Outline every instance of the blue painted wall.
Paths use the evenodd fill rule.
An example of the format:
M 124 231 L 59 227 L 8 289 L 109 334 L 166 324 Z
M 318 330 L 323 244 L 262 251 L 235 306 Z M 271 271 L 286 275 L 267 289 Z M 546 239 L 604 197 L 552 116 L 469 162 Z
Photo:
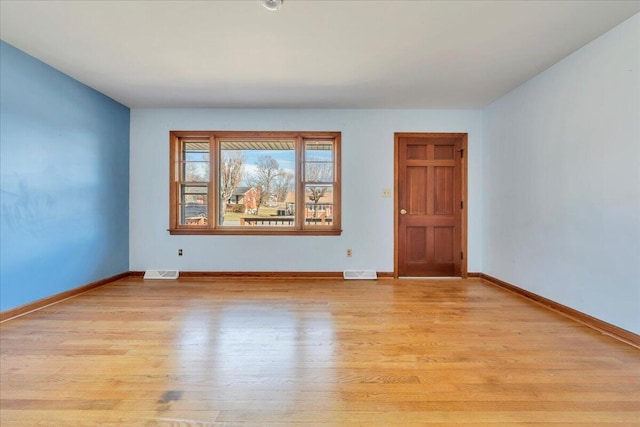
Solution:
M 129 143 L 130 109 L 0 40 L 0 311 L 6 310 L 129 270 Z

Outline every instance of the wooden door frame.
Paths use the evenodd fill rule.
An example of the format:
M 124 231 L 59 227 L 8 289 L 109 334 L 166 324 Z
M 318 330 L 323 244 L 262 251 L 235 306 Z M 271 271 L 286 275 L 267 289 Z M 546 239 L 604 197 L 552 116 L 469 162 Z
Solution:
M 399 259 L 398 240 L 399 218 L 399 202 L 398 198 L 399 190 L 399 139 L 403 137 L 418 137 L 430 139 L 439 139 L 443 138 L 460 139 L 462 152 L 460 173 L 461 183 L 461 198 L 462 202 L 461 217 L 461 240 L 460 245 L 463 256 L 461 263 L 460 274 L 462 278 L 467 278 L 468 274 L 467 269 L 468 252 L 467 249 L 467 210 L 468 206 L 467 199 L 467 166 L 468 152 L 467 147 L 468 133 L 440 133 L 418 132 L 395 132 L 394 135 L 394 270 L 393 277 L 398 279 L 399 275 L 398 263 Z

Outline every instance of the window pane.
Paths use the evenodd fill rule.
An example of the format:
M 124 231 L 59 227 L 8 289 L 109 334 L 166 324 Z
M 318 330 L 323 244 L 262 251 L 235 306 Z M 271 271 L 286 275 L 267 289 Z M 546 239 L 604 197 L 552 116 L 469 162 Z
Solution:
M 184 161 L 209 161 L 209 141 L 201 141 L 199 142 L 184 142 L 182 148 L 183 146 L 183 150 L 182 159 Z
M 329 183 L 333 182 L 334 165 L 333 160 L 333 142 L 329 141 L 305 141 L 305 166 L 304 170 L 305 174 L 304 180 L 307 182 L 322 182 Z
M 220 204 L 221 208 L 218 217 L 219 224 L 223 226 L 248 227 L 254 226 L 267 227 L 293 227 L 295 219 L 295 143 L 291 141 L 268 140 L 264 141 L 247 140 L 240 141 L 221 141 L 219 160 Z
M 195 186 L 181 185 L 181 195 L 179 208 L 180 212 L 180 225 L 206 225 L 208 216 L 207 190 L 207 186 Z
M 208 162 L 210 159 L 209 153 L 208 152 L 204 153 L 200 152 L 185 152 L 184 155 L 184 160 L 189 162 L 190 161 L 198 162 L 199 161 L 204 161 Z
M 333 142 L 329 141 L 305 141 L 305 161 L 333 162 Z
M 182 145 L 182 162 L 181 180 L 189 182 L 209 182 L 209 145 L 208 141 L 194 141 L 192 142 L 184 142 Z
M 333 185 L 313 185 L 307 184 L 305 187 L 305 225 L 309 225 L 328 226 L 332 225 L 333 217 L 334 200 L 333 197 Z
M 209 162 L 185 162 L 183 165 L 183 173 L 182 180 L 188 182 L 209 182 Z
M 329 183 L 333 182 L 333 163 L 305 162 L 305 181 L 310 182 L 314 182 Z

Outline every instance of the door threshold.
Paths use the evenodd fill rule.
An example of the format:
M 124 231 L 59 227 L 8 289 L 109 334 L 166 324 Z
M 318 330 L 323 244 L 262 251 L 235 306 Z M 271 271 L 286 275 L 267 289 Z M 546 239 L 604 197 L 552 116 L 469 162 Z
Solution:
M 431 276 L 425 277 L 421 276 L 417 277 L 409 276 L 400 276 L 399 279 L 420 280 L 460 280 L 463 278 L 459 276 L 447 276 L 437 277 Z

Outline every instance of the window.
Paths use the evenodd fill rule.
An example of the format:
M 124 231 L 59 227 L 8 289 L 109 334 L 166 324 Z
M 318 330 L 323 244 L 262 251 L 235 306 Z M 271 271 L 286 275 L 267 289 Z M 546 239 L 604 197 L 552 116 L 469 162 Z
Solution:
M 340 150 L 341 134 L 337 132 L 261 132 L 171 131 L 170 136 L 170 233 L 175 234 L 232 234 L 339 235 L 341 231 L 340 210 Z

